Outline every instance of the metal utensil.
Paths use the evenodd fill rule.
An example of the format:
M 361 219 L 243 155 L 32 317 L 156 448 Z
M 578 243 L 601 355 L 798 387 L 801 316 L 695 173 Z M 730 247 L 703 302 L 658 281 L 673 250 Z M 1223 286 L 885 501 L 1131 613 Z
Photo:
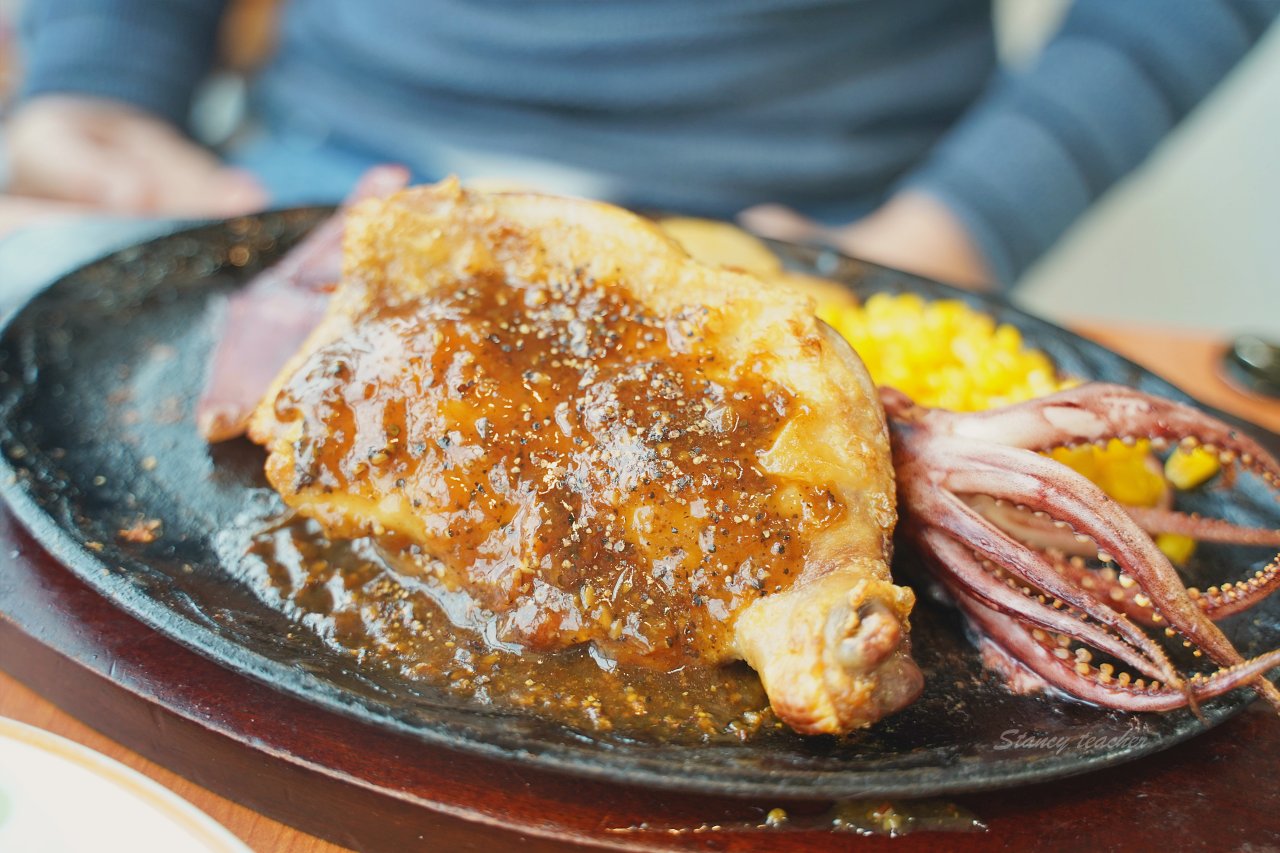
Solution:
M 1280 399 L 1280 345 L 1252 335 L 1246 335 L 1235 338 L 1223 357 L 1224 365 L 1229 376 L 1252 391 Z

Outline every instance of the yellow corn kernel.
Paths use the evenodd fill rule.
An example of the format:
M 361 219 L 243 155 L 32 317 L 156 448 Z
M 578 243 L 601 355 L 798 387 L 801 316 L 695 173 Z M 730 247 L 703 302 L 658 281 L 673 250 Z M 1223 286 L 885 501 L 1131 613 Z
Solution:
M 1017 328 L 997 324 L 992 317 L 970 308 L 958 299 L 927 302 L 915 294 L 875 294 L 860 306 L 822 304 L 817 314 L 845 337 L 860 355 L 877 384 L 895 387 L 923 405 L 963 411 L 974 411 L 1018 402 L 1058 390 L 1066 384 L 1058 379 L 1047 356 L 1027 348 Z
M 1199 486 L 1218 473 L 1221 467 L 1217 457 L 1201 448 L 1186 449 L 1178 448 L 1165 461 L 1165 475 L 1170 483 L 1180 490 L 1187 490 Z
M 1184 564 L 1191 558 L 1196 548 L 1196 541 L 1189 537 L 1178 534 L 1166 533 L 1160 533 L 1155 538 L 1155 543 L 1166 556 L 1176 564 Z

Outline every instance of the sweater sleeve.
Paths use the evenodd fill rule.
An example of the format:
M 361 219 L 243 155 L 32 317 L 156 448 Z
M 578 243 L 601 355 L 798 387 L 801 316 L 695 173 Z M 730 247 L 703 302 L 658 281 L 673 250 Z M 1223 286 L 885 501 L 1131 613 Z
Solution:
M 1197 104 L 1252 46 L 1280 11 L 1280 0 L 1076 0 L 1059 31 L 1029 70 L 997 77 L 977 104 L 938 145 L 927 160 L 901 184 L 937 197 L 962 220 L 1000 283 L 1009 286 L 1110 186 L 1141 163 L 1178 121 Z
M 25 76 L 20 95 L 24 98 L 50 93 L 73 93 L 117 99 L 163 117 L 181 126 L 186 124 L 193 90 L 210 65 L 216 42 L 217 28 L 226 0 L 39 0 L 27 3 L 22 23 L 22 45 L 25 64 Z

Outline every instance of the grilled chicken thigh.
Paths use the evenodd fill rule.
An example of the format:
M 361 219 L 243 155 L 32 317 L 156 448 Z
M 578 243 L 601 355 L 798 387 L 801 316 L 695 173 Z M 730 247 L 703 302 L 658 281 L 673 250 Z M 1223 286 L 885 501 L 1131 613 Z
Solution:
M 842 732 L 872 723 L 915 698 L 922 679 L 910 657 L 907 627 L 913 593 L 891 581 L 887 562 L 896 515 L 888 436 L 877 395 L 859 360 L 841 339 L 818 322 L 806 297 L 745 275 L 698 264 L 649 222 L 608 205 L 527 194 L 480 194 L 451 181 L 361 203 L 348 217 L 343 277 L 325 319 L 277 379 L 253 416 L 249 435 L 269 451 L 266 475 L 285 501 L 336 537 L 372 537 L 451 601 L 466 600 L 471 623 L 496 641 L 542 650 L 591 643 L 602 659 L 667 669 L 745 660 L 757 670 L 778 715 L 801 733 Z

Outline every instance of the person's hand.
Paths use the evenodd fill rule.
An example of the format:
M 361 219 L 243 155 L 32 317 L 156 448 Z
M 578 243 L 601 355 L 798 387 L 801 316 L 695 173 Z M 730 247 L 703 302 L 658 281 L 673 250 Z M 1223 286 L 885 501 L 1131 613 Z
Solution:
M 104 99 L 67 95 L 45 95 L 22 105 L 11 117 L 6 128 L 11 193 L 72 203 L 112 213 L 147 215 L 199 216 L 232 216 L 262 207 L 268 199 L 252 175 L 223 166 L 213 154 L 191 141 L 167 122 L 121 103 Z
M 925 193 L 905 191 L 894 196 L 871 214 L 847 226 L 825 227 L 788 208 L 776 205 L 761 205 L 742 212 L 740 219 L 746 227 L 765 236 L 788 240 L 822 240 L 856 257 L 972 289 L 988 289 L 992 283 L 990 273 L 981 255 L 961 223 L 945 205 Z
M 93 214 L 95 209 L 74 203 L 7 195 L 0 195 L 0 238 L 4 238 L 11 233 L 28 227 L 56 223 Z

